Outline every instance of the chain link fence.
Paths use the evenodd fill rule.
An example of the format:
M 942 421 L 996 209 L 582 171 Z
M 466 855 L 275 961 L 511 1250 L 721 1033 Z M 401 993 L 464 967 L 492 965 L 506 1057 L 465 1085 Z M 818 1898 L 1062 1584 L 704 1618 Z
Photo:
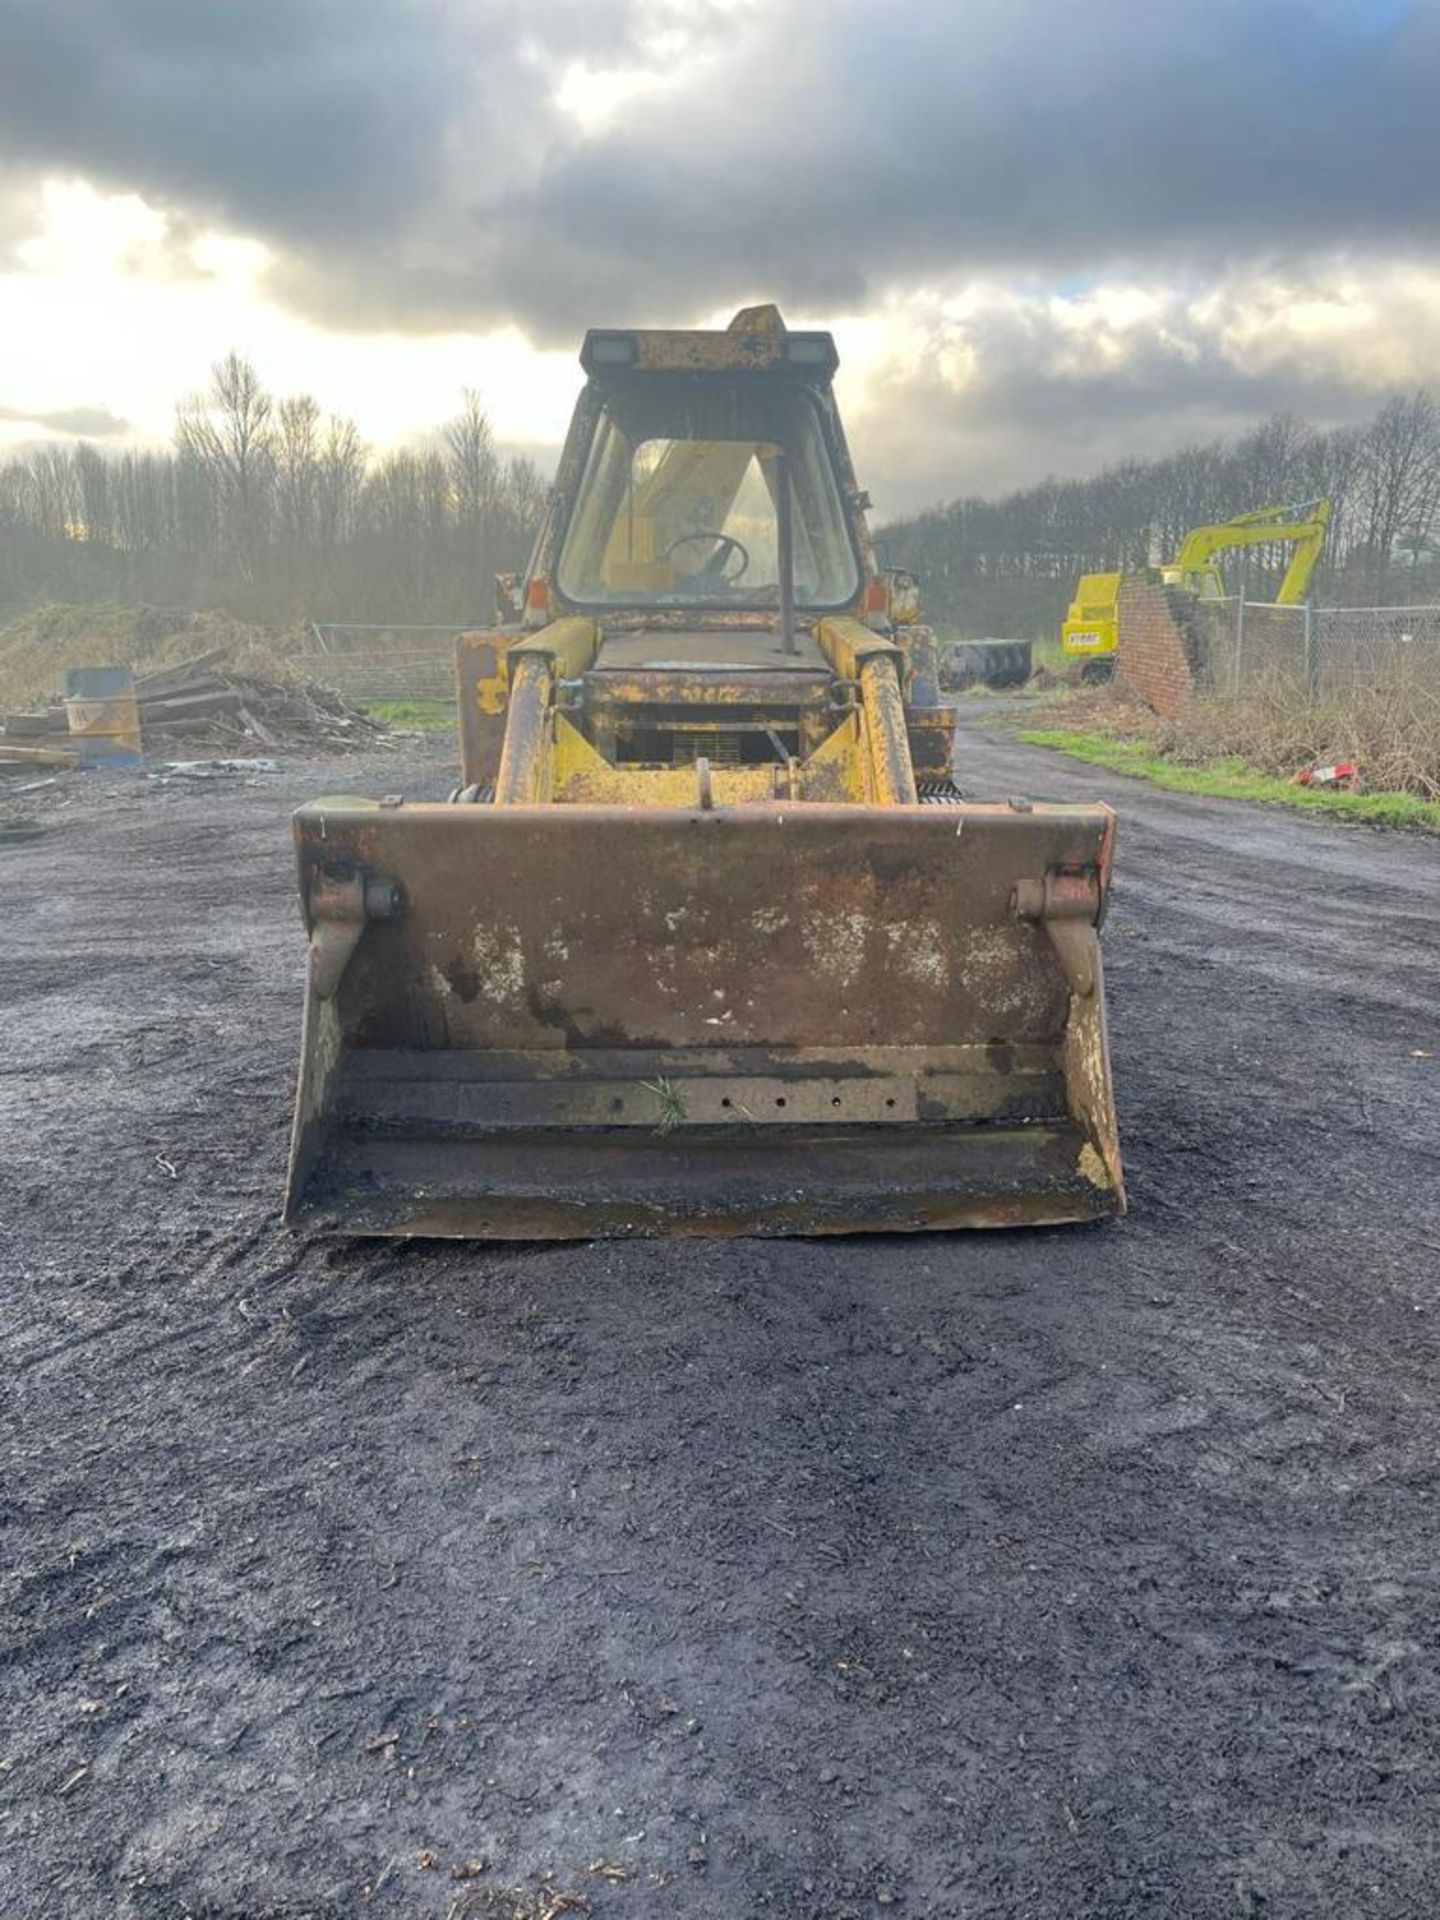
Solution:
M 338 692 L 357 705 L 379 701 L 455 701 L 454 643 L 457 636 L 483 623 L 473 622 L 463 625 L 434 626 L 376 625 L 349 623 L 310 623 L 298 663 L 309 678 Z
M 1348 685 L 1428 682 L 1440 689 L 1440 606 L 1312 609 L 1312 650 L 1315 656 L 1315 682 L 1320 689 L 1342 688 Z
M 1440 688 L 1440 606 L 1404 607 L 1344 607 L 1286 606 L 1231 597 L 1196 603 L 1192 624 L 1200 652 L 1201 680 L 1213 692 L 1235 695 L 1259 681 L 1289 680 L 1310 696 L 1344 693 L 1355 689 L 1427 682 Z
M 1229 597 L 1196 602 L 1191 621 L 1199 652 L 1199 680 L 1215 693 L 1234 695 L 1259 682 L 1289 681 L 1308 695 L 1341 694 L 1359 688 L 1440 683 L 1440 606 L 1359 608 L 1274 605 Z M 418 626 L 312 622 L 299 662 L 308 677 L 357 703 L 418 700 L 454 702 L 454 639 L 480 623 Z

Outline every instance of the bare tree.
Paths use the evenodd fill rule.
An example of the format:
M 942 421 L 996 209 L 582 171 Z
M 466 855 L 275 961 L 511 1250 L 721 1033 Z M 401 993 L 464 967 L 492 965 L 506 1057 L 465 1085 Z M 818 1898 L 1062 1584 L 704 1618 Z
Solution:
M 280 402 L 274 441 L 275 485 L 275 508 L 280 541 L 298 555 L 313 546 L 316 534 L 321 443 L 321 410 L 313 396 L 301 395 Z
M 85 540 L 103 545 L 110 544 L 113 538 L 111 471 L 109 463 L 89 444 L 83 442 L 74 449 L 73 465 Z
M 353 421 L 334 417 L 328 421 L 318 466 L 317 489 L 317 536 L 319 548 L 328 559 L 354 535 L 356 512 L 368 460 L 366 447 Z
M 213 367 L 208 392 L 183 404 L 177 416 L 176 437 L 177 451 L 207 473 L 220 509 L 219 536 L 243 572 L 252 572 L 265 536 L 272 491 L 276 446 L 273 399 L 262 385 L 252 364 L 233 350 Z
M 443 437 L 447 450 L 457 516 L 461 524 L 481 525 L 493 508 L 500 472 L 491 426 L 480 397 L 472 388 L 464 391 L 462 409 L 445 427 Z
M 1383 406 L 1364 438 L 1357 478 L 1357 505 L 1370 576 L 1379 583 L 1393 559 L 1397 539 L 1403 534 L 1429 531 L 1440 495 L 1440 419 L 1430 393 L 1418 391 L 1407 396 L 1396 395 Z
M 1440 595 L 1440 569 L 1424 537 L 1440 518 L 1440 430 L 1432 397 L 1422 393 L 1389 401 L 1370 428 L 1318 432 L 1289 414 L 1277 415 L 1234 442 L 1190 445 L 1161 460 L 1122 462 L 1085 481 L 1041 484 L 991 501 L 964 497 L 883 529 L 882 546 L 888 559 L 920 571 L 933 618 L 966 630 L 1053 633 L 1080 572 L 1144 566 L 1171 558 L 1188 529 L 1266 505 L 1296 505 L 1324 494 L 1332 499 L 1323 591 L 1341 598 Z M 1250 564 L 1249 590 L 1268 593 L 1276 584 L 1290 553 L 1280 545 L 1257 550 Z M 1393 557 L 1400 538 L 1409 543 L 1403 567 Z

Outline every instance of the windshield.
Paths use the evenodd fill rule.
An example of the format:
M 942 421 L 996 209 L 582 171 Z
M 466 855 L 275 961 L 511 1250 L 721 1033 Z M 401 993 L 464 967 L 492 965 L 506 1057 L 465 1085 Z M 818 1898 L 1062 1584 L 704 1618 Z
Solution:
M 650 379 L 606 394 L 558 564 L 557 583 L 566 600 L 585 605 L 774 608 L 779 602 L 778 498 L 782 475 L 789 474 L 795 598 L 799 606 L 821 609 L 845 606 L 859 589 L 859 570 L 815 404 L 807 391 L 779 381 Z

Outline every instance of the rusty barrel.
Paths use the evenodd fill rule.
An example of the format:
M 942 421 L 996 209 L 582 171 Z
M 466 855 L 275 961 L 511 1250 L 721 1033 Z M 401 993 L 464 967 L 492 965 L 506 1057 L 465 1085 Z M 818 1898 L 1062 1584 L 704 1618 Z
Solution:
M 133 671 L 129 667 L 105 666 L 74 669 L 67 674 L 64 697 L 69 729 L 81 766 L 137 766 L 142 758 L 141 730 Z

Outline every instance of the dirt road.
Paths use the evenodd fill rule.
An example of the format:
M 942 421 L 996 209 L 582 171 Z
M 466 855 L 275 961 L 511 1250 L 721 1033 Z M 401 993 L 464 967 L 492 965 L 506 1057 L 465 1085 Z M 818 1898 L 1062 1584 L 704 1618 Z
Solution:
M 1433 842 L 1170 795 L 990 740 L 966 739 L 963 778 L 975 791 L 1114 796 L 1124 824 L 1107 956 L 1133 1216 L 1115 1228 L 948 1238 L 487 1250 L 299 1244 L 276 1225 L 302 963 L 284 816 L 316 790 L 444 792 L 449 748 L 204 784 L 70 783 L 0 802 L 0 1295 L 4 1468 L 0 1881 L 12 1920 L 498 1915 L 586 1910 L 501 1890 L 574 1892 L 603 1920 L 866 1916 L 1429 1916 L 1440 1910 L 1440 1514 L 1440 1038 L 1436 1025 L 1439 851 Z

